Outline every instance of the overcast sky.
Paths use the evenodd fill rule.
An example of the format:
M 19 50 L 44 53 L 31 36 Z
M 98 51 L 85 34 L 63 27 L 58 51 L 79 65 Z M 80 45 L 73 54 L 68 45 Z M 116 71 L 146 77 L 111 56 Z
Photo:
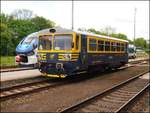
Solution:
M 74 29 L 83 28 L 94 28 L 97 30 L 99 30 L 107 26 L 111 26 L 111 27 L 115 28 L 117 33 L 123 33 L 127 35 L 129 39 L 133 40 L 134 27 L 134 10 L 135 6 L 137 8 L 136 19 L 136 37 L 144 37 L 145 39 L 149 39 L 149 1 L 74 1 Z M 71 12 L 72 2 L 70 1 L 1 1 L 1 12 L 3 12 L 7 14 L 9 14 L 15 9 L 28 9 L 33 11 L 33 13 L 39 15 L 37 16 L 42 16 L 55 22 L 56 24 L 61 26 L 65 28 L 71 28 Z

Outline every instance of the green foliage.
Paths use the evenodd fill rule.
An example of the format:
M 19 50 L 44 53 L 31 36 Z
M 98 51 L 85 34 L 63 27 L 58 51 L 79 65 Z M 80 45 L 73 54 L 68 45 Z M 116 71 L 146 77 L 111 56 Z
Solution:
M 39 16 L 32 18 L 31 21 L 33 25 L 34 25 L 37 30 L 41 30 L 42 29 L 51 27 L 55 26 L 55 23 L 51 21 L 46 19 L 43 17 L 37 17 Z M 37 25 L 37 23 L 38 23 L 38 24 Z
M 14 47 L 13 42 L 12 44 L 13 40 L 13 37 L 12 39 L 13 35 L 13 31 L 11 29 L 10 30 L 6 24 L 1 23 L 0 26 L 0 30 L 1 34 L 0 35 L 1 39 L 0 40 L 0 47 L 1 55 L 4 55 L 13 54 L 14 51 L 12 50 Z
M 101 35 L 102 33 L 101 32 L 96 30 L 92 28 L 91 28 L 86 31 L 90 32 Z
M 148 47 L 148 44 L 147 44 L 145 39 L 141 37 L 140 38 L 136 38 L 134 43 L 136 43 L 134 44 L 138 47 L 142 47 L 140 48 L 145 49 Z
M 36 32 L 40 30 L 52 27 L 56 26 L 54 25 L 56 24 L 52 21 L 48 20 L 43 17 L 36 16 L 34 17 L 30 14 L 32 14 L 31 11 L 27 10 L 20 10 L 20 12 L 18 15 L 16 11 L 15 14 L 9 15 L 3 14 L 5 13 L 0 14 L 1 23 L 0 26 L 0 30 L 1 32 L 0 37 L 1 35 L 0 44 L 1 56 L 10 55 L 15 55 L 15 51 L 16 47 L 18 44 L 23 38 L 31 33 Z M 19 10 L 18 11 L 19 13 Z M 29 17 L 26 17 L 27 16 Z

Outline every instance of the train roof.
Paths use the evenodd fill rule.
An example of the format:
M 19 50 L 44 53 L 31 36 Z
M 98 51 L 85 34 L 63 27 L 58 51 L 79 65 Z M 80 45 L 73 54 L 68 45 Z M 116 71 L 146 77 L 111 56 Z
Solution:
M 55 30 L 55 33 L 61 34 L 62 32 L 62 34 L 66 33 L 67 34 L 68 33 L 69 34 L 74 32 L 80 34 L 88 35 L 89 36 L 93 36 L 97 37 L 102 38 L 110 39 L 119 41 L 128 42 L 127 40 L 120 39 L 108 36 L 100 35 L 92 33 L 79 31 L 77 30 L 73 30 L 59 27 L 53 27 L 55 28 L 50 28 L 42 30 L 38 32 L 40 34 L 38 35 L 43 35 L 50 34 L 50 30 Z

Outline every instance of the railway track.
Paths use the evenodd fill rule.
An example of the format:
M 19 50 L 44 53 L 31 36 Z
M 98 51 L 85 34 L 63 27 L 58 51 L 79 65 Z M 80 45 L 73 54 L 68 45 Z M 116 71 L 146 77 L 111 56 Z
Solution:
M 66 81 L 62 81 L 64 82 L 57 80 L 57 83 L 55 80 L 51 80 L 47 79 L 47 80 L 36 81 L 34 82 L 26 83 L 18 85 L 11 86 L 3 88 L 0 89 L 1 91 L 0 100 L 2 101 L 12 98 L 19 96 L 20 96 L 31 93 L 43 90 L 47 88 L 53 87 L 52 88 L 62 85 L 63 85 L 67 82 Z
M 150 71 L 146 71 L 146 72 L 140 74 L 123 82 L 119 84 L 114 86 L 115 87 L 109 88 L 107 89 L 102 92 L 98 92 L 98 93 L 84 100 L 80 101 L 77 103 L 73 104 L 73 105 L 66 108 L 61 111 L 60 112 L 60 113 L 73 112 L 112 112 L 117 113 L 122 112 L 125 108 L 126 107 L 131 103 L 135 101 L 139 96 L 140 95 L 146 90 L 150 87 L 148 79 L 141 79 L 140 77 L 149 72 Z
M 0 88 L 1 92 L 0 99 L 1 101 L 6 100 L 10 98 L 13 98 L 14 97 L 23 95 L 31 93 L 38 91 L 43 90 L 46 88 L 59 86 L 65 84 L 66 82 L 67 84 L 67 80 L 62 81 L 64 82 L 57 80 L 57 83 L 55 79 L 53 80 L 45 79 L 47 80 L 42 80 L 33 82 L 20 84 L 7 87 Z M 123 67 L 117 70 L 122 70 L 133 66 L 126 66 L 124 67 Z M 79 79 L 74 80 L 72 79 L 71 81 L 71 78 L 68 82 L 68 83 L 75 81 L 78 81 Z
M 21 71 L 26 70 L 32 70 L 37 68 L 31 67 L 25 67 L 23 68 L 15 68 L 3 69 L 0 70 L 1 73 L 6 72 Z
M 48 79 L 44 80 L 36 81 L 33 82 L 20 84 L 7 87 L 1 88 L 0 87 L 1 92 L 0 99 L 1 101 L 6 100 L 10 98 L 11 98 L 27 94 L 43 90 L 47 88 L 54 87 L 55 87 L 66 84 L 71 82 L 78 81 L 84 79 L 85 79 L 85 77 L 80 77 L 82 78 L 74 79 L 66 79 L 62 81 L 57 80 L 57 82 L 54 78 L 53 80 Z M 127 68 L 135 66 L 136 65 L 127 65 L 118 69 L 117 70 L 123 70 Z M 140 62 L 140 64 L 146 63 L 144 62 Z M 116 70 L 114 70 L 110 71 L 112 72 Z M 86 76 L 87 79 L 88 77 Z

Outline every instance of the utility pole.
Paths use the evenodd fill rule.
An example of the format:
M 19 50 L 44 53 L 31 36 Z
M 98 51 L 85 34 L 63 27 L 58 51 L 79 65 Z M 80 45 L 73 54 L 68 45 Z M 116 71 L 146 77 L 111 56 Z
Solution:
M 136 32 L 136 12 L 137 10 L 135 6 L 134 13 L 134 44 L 135 46 L 135 42 Z
M 72 31 L 74 28 L 74 1 L 72 0 Z

